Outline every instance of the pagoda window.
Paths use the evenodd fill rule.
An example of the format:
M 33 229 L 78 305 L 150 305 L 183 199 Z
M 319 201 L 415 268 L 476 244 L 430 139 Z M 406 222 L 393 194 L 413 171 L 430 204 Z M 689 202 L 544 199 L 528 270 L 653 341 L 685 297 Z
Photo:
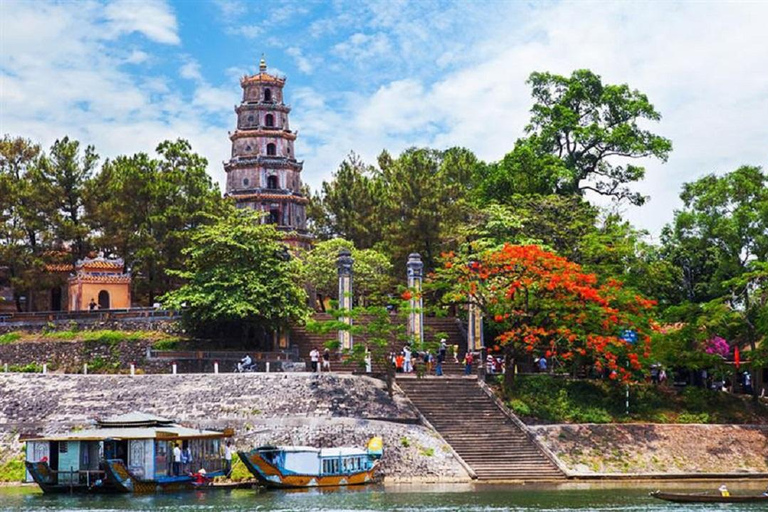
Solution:
M 245 148 L 246 152 L 250 152 L 252 151 L 252 147 L 249 145 L 248 144 Z
M 270 156 L 276 156 L 276 146 L 274 143 L 270 143 L 268 144 L 267 145 L 267 155 Z
M 268 127 L 273 127 L 274 125 L 274 116 L 271 114 L 267 114 L 265 117 L 265 125 Z
M 249 124 L 253 124 L 254 120 L 254 116 L 253 115 L 249 115 L 247 118 L 247 120 Z
M 249 184 L 249 180 L 248 178 L 244 178 L 243 181 L 243 185 L 247 187 Z
M 271 89 L 265 89 L 264 92 L 264 100 L 265 102 L 269 102 L 273 100 L 272 99 Z
M 267 188 L 270 189 L 277 189 L 278 187 L 278 177 L 273 175 L 274 176 L 268 176 L 267 179 Z
M 269 220 L 268 218 L 269 223 L 274 224 L 278 224 L 280 219 L 280 212 L 279 208 L 274 208 L 274 207 L 270 209 L 269 214 Z

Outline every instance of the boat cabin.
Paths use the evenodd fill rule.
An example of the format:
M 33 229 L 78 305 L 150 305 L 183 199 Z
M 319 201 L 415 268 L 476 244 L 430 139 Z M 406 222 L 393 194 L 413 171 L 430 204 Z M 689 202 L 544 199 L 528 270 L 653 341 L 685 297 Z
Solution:
M 280 469 L 283 474 L 295 474 L 325 476 L 330 475 L 343 475 L 370 470 L 373 465 L 374 461 L 366 450 L 355 448 L 329 448 L 319 449 L 311 447 L 297 446 L 282 446 L 280 447 L 263 447 L 256 449 L 266 461 Z
M 36 481 L 42 485 L 40 478 L 49 486 L 89 487 L 100 485 L 105 477 L 104 461 L 117 460 L 134 476 L 142 480 L 159 481 L 173 476 L 173 448 L 178 445 L 184 455 L 180 474 L 194 473 L 203 468 L 209 473 L 221 470 L 223 466 L 220 443 L 223 438 L 231 433 L 190 428 L 179 425 L 168 419 L 148 414 L 134 412 L 98 421 L 94 428 L 26 440 L 26 459 L 28 463 L 47 463 L 28 465 L 27 482 Z M 48 473 L 42 476 L 29 474 L 30 467 Z

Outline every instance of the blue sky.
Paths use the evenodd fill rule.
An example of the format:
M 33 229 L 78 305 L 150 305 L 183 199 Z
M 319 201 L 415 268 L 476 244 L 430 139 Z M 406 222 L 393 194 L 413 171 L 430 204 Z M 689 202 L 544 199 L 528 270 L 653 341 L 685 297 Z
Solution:
M 133 0 L 62 2 L 1 0 L 0 5 L 0 132 L 32 138 L 47 146 L 64 134 L 94 145 L 103 158 L 140 151 L 149 152 L 163 139 L 183 137 L 210 160 L 209 172 L 220 184 L 225 176 L 221 164 L 229 155 L 227 131 L 235 128 L 232 108 L 240 99 L 239 76 L 254 71 L 263 52 L 271 69 L 288 75 L 287 100 L 293 105 L 292 126 L 299 131 L 296 155 L 305 161 L 304 180 L 315 190 L 351 150 L 372 162 L 383 148 L 395 153 L 411 146 L 466 146 L 487 161 L 501 158 L 523 133 L 531 103 L 525 79 L 532 70 L 567 74 L 577 68 L 590 68 L 611 83 L 628 83 L 646 93 L 664 117 L 652 128 L 673 140 L 675 150 L 666 164 L 647 162 L 647 180 L 635 187 L 653 198 L 644 208 L 617 207 L 637 225 L 656 233 L 672 216 L 681 183 L 710 172 L 725 172 L 743 164 L 768 164 L 768 2 L 463 2 L 378 0 L 358 1 Z

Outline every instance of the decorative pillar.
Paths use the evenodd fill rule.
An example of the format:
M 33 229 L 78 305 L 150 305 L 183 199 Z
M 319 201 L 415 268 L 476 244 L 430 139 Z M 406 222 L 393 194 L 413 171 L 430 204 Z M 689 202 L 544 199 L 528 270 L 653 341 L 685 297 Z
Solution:
M 339 310 L 351 311 L 353 302 L 352 285 L 353 265 L 354 261 L 349 250 L 343 249 L 339 251 L 337 259 L 337 264 L 339 284 L 339 291 L 338 295 L 339 306 Z M 351 350 L 353 345 L 353 341 L 351 332 L 346 330 L 339 330 L 338 335 L 340 346 L 340 350 Z M 347 316 L 339 319 L 348 325 L 352 326 L 352 318 Z
M 474 297 L 470 297 L 470 303 L 468 307 L 468 351 L 475 352 L 484 348 L 483 329 L 483 318 L 481 310 L 475 301 Z
M 420 345 L 423 341 L 423 326 L 424 322 L 423 317 L 422 282 L 423 274 L 423 265 L 419 253 L 411 253 L 408 258 L 407 267 L 407 284 L 411 294 L 409 309 L 408 333 L 414 342 Z

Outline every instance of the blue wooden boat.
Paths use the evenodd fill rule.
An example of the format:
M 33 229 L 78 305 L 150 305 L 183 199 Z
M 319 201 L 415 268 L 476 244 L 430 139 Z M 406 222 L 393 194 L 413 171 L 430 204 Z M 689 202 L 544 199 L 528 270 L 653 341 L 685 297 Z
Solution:
M 26 440 L 26 458 L 27 480 L 36 482 L 45 493 L 84 492 L 144 493 L 198 488 L 202 485 L 209 485 L 213 477 L 224 475 L 222 458 L 220 452 L 222 439 L 231 436 L 233 432 L 194 429 L 182 426 L 168 419 L 141 413 L 131 413 L 99 421 L 95 428 Z M 173 462 L 173 450 L 177 446 L 189 455 L 189 460 L 176 466 Z

